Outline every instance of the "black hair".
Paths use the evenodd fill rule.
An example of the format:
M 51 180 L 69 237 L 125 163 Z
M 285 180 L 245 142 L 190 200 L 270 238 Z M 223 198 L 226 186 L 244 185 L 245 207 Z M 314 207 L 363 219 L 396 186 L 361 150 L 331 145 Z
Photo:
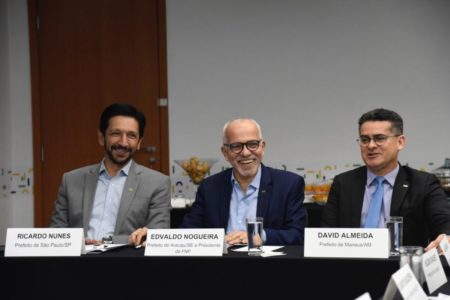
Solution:
M 101 115 L 100 120 L 99 129 L 104 136 L 109 125 L 109 122 L 112 117 L 119 116 L 125 116 L 134 118 L 138 122 L 139 128 L 139 138 L 143 138 L 146 123 L 146 119 L 143 113 L 137 110 L 134 106 L 124 103 L 114 103 L 105 108 Z
M 362 124 L 368 121 L 386 121 L 391 122 L 392 126 L 391 127 L 391 132 L 398 134 L 403 134 L 403 120 L 401 116 L 397 113 L 393 111 L 381 108 L 378 108 L 365 113 L 359 118 L 358 124 L 361 129 Z

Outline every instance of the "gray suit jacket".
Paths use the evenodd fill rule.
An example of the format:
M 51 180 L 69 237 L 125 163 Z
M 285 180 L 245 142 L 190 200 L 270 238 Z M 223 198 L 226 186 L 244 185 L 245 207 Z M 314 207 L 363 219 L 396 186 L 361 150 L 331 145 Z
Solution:
M 142 227 L 153 228 L 170 228 L 170 215 L 171 205 L 170 180 L 167 176 L 138 164 L 132 161 L 128 177 L 125 183 L 120 203 L 113 239 L 113 243 L 128 243 L 128 236 L 135 230 Z M 98 179 L 100 164 L 96 164 L 77 169 L 64 174 L 58 193 L 51 219 L 50 227 L 83 228 L 86 236 L 90 220 Z

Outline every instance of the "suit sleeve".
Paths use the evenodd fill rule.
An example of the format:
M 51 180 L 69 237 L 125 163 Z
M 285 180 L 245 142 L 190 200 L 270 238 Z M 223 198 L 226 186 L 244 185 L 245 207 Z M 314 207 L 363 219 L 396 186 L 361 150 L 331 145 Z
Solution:
M 450 203 L 440 185 L 439 179 L 434 175 L 430 174 L 427 176 L 426 187 L 427 193 L 425 203 L 425 209 L 427 216 L 426 220 L 429 220 L 430 236 L 431 239 L 435 239 L 439 234 L 444 233 L 448 235 L 450 234 Z
M 321 223 L 321 227 L 328 227 L 332 228 L 335 227 L 339 227 L 338 221 L 339 207 L 341 194 L 340 196 L 340 182 L 339 177 L 336 177 L 333 182 L 329 193 L 327 202 L 322 212 Z
M 170 181 L 170 177 L 165 177 L 164 181 L 157 187 L 151 196 L 150 203 L 148 210 L 148 217 L 146 221 L 146 228 L 155 228 L 159 229 L 170 228 L 170 218 L 171 204 Z
M 303 178 L 296 175 L 294 180 L 291 184 L 286 195 L 286 211 L 284 216 L 283 225 L 279 228 L 265 228 L 266 235 L 267 237 L 266 244 L 271 245 L 303 245 L 304 241 L 304 228 L 306 225 L 306 210 L 303 205 L 304 197 L 304 182 Z
M 53 210 L 50 222 L 50 227 L 61 228 L 65 228 L 69 227 L 68 212 L 68 202 L 66 190 L 66 175 L 64 174 L 58 191 L 57 198 L 55 202 L 55 206 Z
M 147 211 L 145 219 L 131 214 L 130 211 L 126 217 L 131 219 L 122 230 L 120 234 L 115 234 L 113 237 L 113 243 L 125 244 L 129 242 L 129 235 L 138 228 L 145 227 L 152 229 L 163 229 L 170 228 L 171 197 L 170 190 L 170 177 L 164 176 L 162 180 L 158 179 L 158 183 L 149 193 L 146 207 Z M 157 180 L 154 177 L 151 181 Z
M 189 212 L 186 213 L 180 226 L 180 228 L 204 228 L 205 204 L 205 185 L 203 181 L 198 188 L 196 195 L 196 198 Z

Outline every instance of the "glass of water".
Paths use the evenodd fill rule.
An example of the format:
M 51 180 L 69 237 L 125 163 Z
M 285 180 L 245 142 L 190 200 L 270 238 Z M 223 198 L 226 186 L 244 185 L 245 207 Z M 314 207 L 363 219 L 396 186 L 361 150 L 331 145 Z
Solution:
M 390 252 L 390 256 L 398 256 L 399 254 L 399 249 L 403 244 L 403 217 L 399 216 L 390 216 L 385 219 L 385 224 L 388 229 L 389 238 Z
M 248 249 L 248 255 L 253 256 L 260 256 L 262 252 L 262 246 L 263 242 L 262 238 L 263 230 L 263 218 L 261 217 L 248 217 L 247 220 L 247 227 Z
M 400 268 L 407 264 L 409 265 L 419 283 L 422 284 L 425 280 L 422 267 L 422 256 L 424 251 L 422 246 L 401 246 L 399 250 L 400 256 Z

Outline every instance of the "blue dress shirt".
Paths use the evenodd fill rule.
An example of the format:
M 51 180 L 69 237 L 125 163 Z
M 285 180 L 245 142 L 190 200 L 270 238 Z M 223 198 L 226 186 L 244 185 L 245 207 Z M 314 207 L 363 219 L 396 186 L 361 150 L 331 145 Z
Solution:
M 112 177 L 109 175 L 103 161 L 101 164 L 93 205 L 91 217 L 87 234 L 87 238 L 91 239 L 100 240 L 104 237 L 112 236 L 114 232 L 123 189 L 128 175 L 131 164 L 131 159 L 116 175 Z

